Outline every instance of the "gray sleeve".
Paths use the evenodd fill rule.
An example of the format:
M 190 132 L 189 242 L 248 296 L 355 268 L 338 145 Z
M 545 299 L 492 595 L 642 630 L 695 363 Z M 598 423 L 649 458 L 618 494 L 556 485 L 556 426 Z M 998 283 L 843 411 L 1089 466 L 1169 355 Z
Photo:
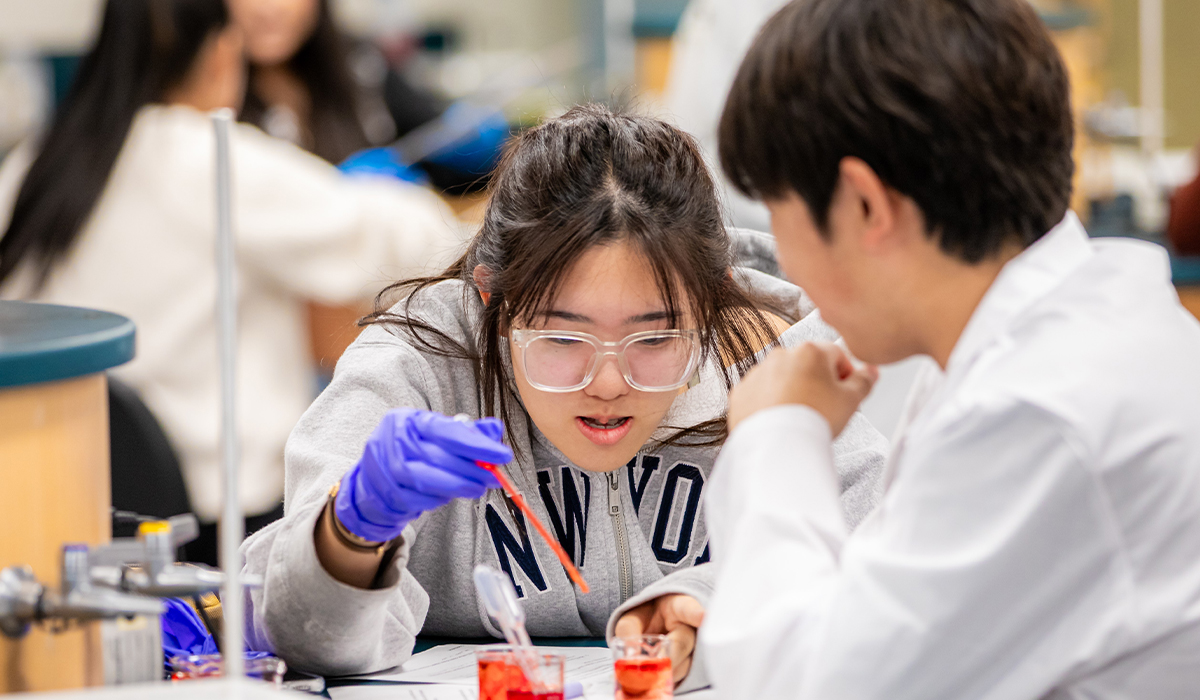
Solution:
M 833 444 L 835 466 L 840 481 L 842 509 L 849 529 L 853 530 L 877 504 L 882 494 L 881 478 L 889 449 L 888 441 L 861 412 L 856 412 Z
M 265 572 L 264 588 L 248 592 L 247 643 L 251 648 L 270 650 L 297 670 L 327 676 L 380 671 L 400 664 L 410 655 L 428 607 L 428 595 L 404 568 L 408 554 L 408 543 L 402 544 L 395 558 L 380 577 L 381 588 L 366 590 L 353 587 L 332 578 L 317 560 L 312 534 L 323 509 L 323 503 L 312 503 L 292 513 L 243 545 L 248 570 Z M 405 533 L 406 539 L 412 536 L 411 526 Z
M 609 641 L 613 638 L 615 626 L 620 617 L 634 608 L 661 596 L 672 594 L 682 594 L 696 598 L 706 609 L 715 584 L 712 566 L 706 563 L 677 571 L 649 585 L 616 609 L 610 617 L 607 626 L 606 637 Z M 704 660 L 702 647 L 698 644 L 693 654 L 692 666 L 687 677 L 674 689 L 677 694 L 708 687 L 710 685 Z
M 404 406 L 431 408 L 429 394 L 438 390 L 424 361 L 414 350 L 393 340 L 384 330 L 370 327 L 340 360 L 333 382 L 299 421 L 286 446 L 285 517 L 249 538 L 242 546 L 246 572 L 264 576 L 264 587 L 248 595 L 247 638 L 257 648 L 271 650 L 296 669 L 326 675 L 369 672 L 396 666 L 410 655 L 414 639 L 424 623 L 429 597 L 405 567 L 409 550 L 406 544 L 381 576 L 379 589 L 365 590 L 338 582 L 325 571 L 315 553 L 314 528 L 327 500 L 328 490 L 357 460 L 370 433 L 388 409 Z M 410 543 L 415 532 L 411 525 L 404 533 Z
M 780 279 L 786 279 L 782 272 L 778 262 L 777 249 L 774 236 L 769 233 L 742 228 L 728 228 L 728 233 L 732 242 L 735 259 L 738 265 L 755 270 Z

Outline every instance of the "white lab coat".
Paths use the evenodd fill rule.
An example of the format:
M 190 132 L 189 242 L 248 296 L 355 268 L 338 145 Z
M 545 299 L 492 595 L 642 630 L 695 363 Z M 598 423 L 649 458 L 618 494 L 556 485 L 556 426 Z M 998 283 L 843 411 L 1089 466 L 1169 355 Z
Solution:
M 739 425 L 722 452 L 707 497 L 717 584 L 701 634 L 714 684 L 725 698 L 894 700 L 1177 699 L 1200 694 L 1200 325 L 1183 310 L 1171 285 L 1164 251 L 1149 244 L 1122 240 L 1090 241 L 1072 213 L 1061 225 L 1006 266 L 973 315 L 942 373 L 935 368 L 914 390 L 885 474 L 886 493 L 880 506 L 848 538 L 838 507 L 828 424 L 811 408 L 790 405 L 761 412 Z
M 306 299 L 342 304 L 370 295 L 395 279 L 444 267 L 459 251 L 463 237 L 450 211 L 429 191 L 392 180 L 348 178 L 319 158 L 239 123 L 232 131 L 233 199 L 238 268 L 237 412 L 241 445 L 241 497 L 247 514 L 267 511 L 283 497 L 283 446 L 290 431 L 313 398 L 315 384 L 305 309 Z M 138 114 L 104 191 L 71 251 L 56 266 L 42 291 L 30 295 L 31 269 L 23 268 L 0 289 L 0 296 L 103 309 L 129 316 L 137 326 L 136 358 L 112 373 L 138 390 L 178 452 L 193 508 L 204 521 L 217 518 L 221 496 L 219 378 L 215 316 L 215 147 L 210 117 L 187 107 L 148 106 Z M 8 157 L 0 170 L 0 236 L 6 226 L 32 152 L 24 147 Z

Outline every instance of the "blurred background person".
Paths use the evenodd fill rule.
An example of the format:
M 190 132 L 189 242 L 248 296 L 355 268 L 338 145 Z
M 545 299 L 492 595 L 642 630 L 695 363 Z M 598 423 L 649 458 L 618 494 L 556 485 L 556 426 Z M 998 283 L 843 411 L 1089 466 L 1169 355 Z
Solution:
M 242 31 L 230 22 L 224 0 L 108 0 L 97 44 L 82 61 L 77 78 L 46 133 L 18 148 L 0 167 L 0 297 L 101 308 L 129 316 L 138 328 L 137 358 L 112 374 L 136 390 L 162 426 L 179 459 L 191 507 L 208 526 L 189 554 L 194 560 L 215 562 L 215 527 L 220 502 L 219 389 L 215 318 L 215 212 L 214 137 L 208 111 L 239 106 L 245 88 Z M 237 240 L 239 301 L 238 408 L 242 474 L 241 494 L 250 532 L 279 515 L 283 485 L 282 452 L 287 435 L 312 398 L 312 365 L 303 306 L 307 298 L 339 304 L 373 293 L 383 280 L 440 268 L 457 253 L 461 238 L 449 211 L 428 190 L 392 179 L 347 177 L 322 160 L 244 124 L 232 132 L 234 221 Z
M 244 31 L 249 68 L 246 96 L 240 118 L 258 126 L 271 135 L 288 140 L 336 165 L 362 149 L 388 143 L 440 118 L 452 105 L 431 90 L 417 87 L 390 64 L 385 54 L 370 41 L 351 39 L 336 26 L 327 0 L 228 0 L 235 23 Z M 416 171 L 406 176 L 427 179 L 439 190 L 456 195 L 482 190 L 508 135 L 508 124 L 498 111 L 467 136 L 415 163 Z
M 722 190 L 730 220 L 736 226 L 762 231 L 770 231 L 769 216 L 765 206 L 741 195 L 727 180 L 716 166 L 717 126 L 726 97 L 742 59 L 762 25 L 788 0 L 740 0 L 736 3 L 725 0 L 692 0 L 683 14 L 675 35 L 671 67 L 663 97 L 663 108 L 680 126 L 698 139 Z
M 228 0 L 231 18 L 243 32 L 248 71 L 240 121 L 256 125 L 269 134 L 292 143 L 353 174 L 387 175 L 429 185 L 450 199 L 453 207 L 465 210 L 476 204 L 510 132 L 509 125 L 501 111 L 485 110 L 482 119 L 445 145 L 421 156 L 401 155 L 397 149 L 381 147 L 416 132 L 428 132 L 462 111 L 461 106 L 444 97 L 436 85 L 419 86 L 406 76 L 403 63 L 412 62 L 420 37 L 386 31 L 380 36 L 353 35 L 339 27 L 329 0 Z M 336 360 L 358 333 L 356 321 L 371 309 L 366 300 L 340 306 L 311 301 L 306 311 L 317 365 L 317 385 L 322 387 L 330 382 Z M 395 0 L 390 7 L 402 10 L 410 0 Z

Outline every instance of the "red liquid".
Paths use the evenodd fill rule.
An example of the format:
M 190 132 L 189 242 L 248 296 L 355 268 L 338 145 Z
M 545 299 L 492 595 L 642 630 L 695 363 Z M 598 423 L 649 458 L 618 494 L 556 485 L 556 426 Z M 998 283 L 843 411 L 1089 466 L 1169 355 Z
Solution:
M 673 697 L 673 682 L 670 658 L 628 658 L 615 661 L 615 674 L 617 687 L 616 700 L 634 699 L 643 700 L 659 700 Z
M 561 688 L 552 691 L 536 692 L 529 689 L 530 685 L 520 667 L 500 660 L 486 661 L 478 661 L 479 700 L 564 700 L 564 694 Z
M 508 687 L 519 688 L 528 687 L 524 675 L 519 667 L 499 660 L 493 661 L 482 661 L 478 662 L 479 700 L 507 700 L 511 696 L 508 691 Z

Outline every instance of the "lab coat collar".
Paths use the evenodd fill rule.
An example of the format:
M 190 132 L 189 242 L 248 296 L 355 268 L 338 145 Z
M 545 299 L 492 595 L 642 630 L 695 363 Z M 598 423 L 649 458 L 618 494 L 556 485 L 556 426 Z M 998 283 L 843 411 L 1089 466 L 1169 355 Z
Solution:
M 1040 239 L 1005 265 L 976 309 L 954 348 L 947 363 L 946 372 L 948 376 L 957 375 L 959 369 L 968 367 L 985 348 L 1027 310 L 1057 287 L 1095 253 L 1084 228 L 1074 211 L 1069 211 L 1063 220 Z

